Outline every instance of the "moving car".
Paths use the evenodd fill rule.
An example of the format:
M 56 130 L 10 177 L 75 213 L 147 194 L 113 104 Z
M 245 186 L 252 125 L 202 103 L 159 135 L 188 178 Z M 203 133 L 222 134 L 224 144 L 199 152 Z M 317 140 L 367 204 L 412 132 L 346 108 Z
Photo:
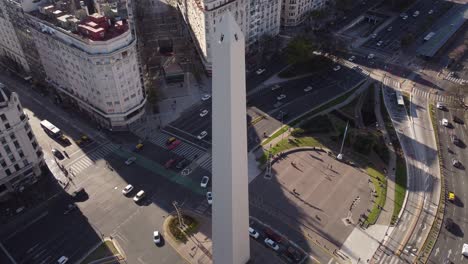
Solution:
M 126 195 L 130 193 L 134 188 L 131 184 L 128 184 L 122 191 L 123 194 Z
M 393 27 L 391 26 L 387 28 L 387 31 L 391 32 L 393 29 Z
M 253 228 L 249 227 L 249 234 L 252 238 L 257 239 L 259 237 L 259 233 L 255 230 Z
M 350 56 L 352 57 L 348 58 L 348 61 L 353 62 L 354 61 L 356 57 L 354 56 Z
M 277 99 L 279 101 L 280 101 L 286 98 L 286 95 L 284 94 L 282 94 L 278 96 Z
M 453 202 L 455 199 L 455 194 L 453 192 L 449 191 L 448 194 L 448 200 Z
M 166 169 L 168 169 L 172 167 L 177 160 L 176 158 L 171 158 L 173 159 L 170 159 L 166 162 L 164 166 L 165 166 Z
M 334 67 L 333 70 L 334 71 L 338 71 L 342 68 L 340 67 L 342 66 L 338 65 Z
M 203 131 L 196 137 L 200 140 L 201 140 L 209 134 L 205 131 Z
M 374 39 L 377 37 L 377 33 L 376 35 L 375 33 L 371 35 L 371 38 Z
M 275 251 L 278 251 L 279 249 L 279 248 L 278 244 L 274 242 L 274 241 L 269 238 L 266 238 L 264 241 L 265 244 L 269 247 Z
M 128 158 L 125 162 L 126 165 L 130 165 L 134 162 L 136 161 L 136 157 L 132 157 Z
M 446 127 L 450 126 L 449 125 L 449 123 L 447 119 L 445 118 L 444 117 L 441 121 L 441 124 Z
M 429 16 L 430 15 L 434 13 L 434 10 L 432 9 L 428 11 Z
M 52 150 L 52 154 L 60 160 L 64 159 L 64 155 L 58 150 L 54 148 Z
M 142 190 L 140 190 L 135 196 L 133 199 L 135 202 L 138 202 L 142 200 L 145 196 L 145 192 Z
M 413 17 L 415 17 L 419 16 L 420 12 L 419 11 L 415 11 L 413 14 Z
M 176 137 L 172 137 L 168 139 L 167 138 L 166 145 L 169 145 L 178 139 L 174 138 Z
M 457 136 L 452 134 L 450 137 L 453 144 L 458 145 L 460 145 L 461 142 L 460 139 L 459 140 Z
M 460 118 L 457 116 L 453 116 L 453 122 L 463 125 L 464 124 L 464 120 Z
M 441 102 L 437 102 L 436 105 L 437 109 L 444 110 L 445 109 L 445 105 Z
M 380 46 L 384 43 L 383 42 L 381 39 L 380 41 L 378 41 L 376 45 L 379 46 Z
M 206 116 L 209 112 L 208 110 L 204 109 L 204 110 L 200 112 L 200 117 L 202 117 Z
M 141 143 L 140 143 L 135 146 L 134 151 L 136 152 L 142 149 L 144 145 Z
M 168 149 L 171 150 L 175 149 L 177 146 L 181 144 L 181 141 L 180 140 L 176 140 L 168 146 Z
M 60 257 L 57 261 L 57 264 L 64 264 L 68 262 L 68 258 L 65 256 Z
M 203 176 L 201 182 L 200 186 L 203 188 L 206 188 L 208 184 L 210 178 L 207 176 Z
M 371 55 L 370 53 L 367 57 L 368 59 L 372 59 L 376 56 L 375 55 L 371 53 Z
M 190 163 L 189 160 L 188 160 L 184 158 L 183 158 L 177 163 L 176 168 L 178 169 L 182 169 L 188 165 Z
M 312 90 L 314 88 L 310 86 L 306 86 L 308 87 L 304 88 L 304 92 L 308 92 Z
M 259 75 L 263 74 L 266 70 L 265 68 L 261 68 L 257 70 L 256 73 L 258 75 Z
M 161 241 L 161 236 L 158 230 L 157 230 L 153 232 L 153 240 L 155 244 L 159 244 Z
M 447 218 L 445 222 L 445 228 L 450 231 L 453 227 L 454 223 L 452 219 L 451 218 Z
M 213 199 L 212 192 L 207 192 L 206 195 L 208 204 L 209 204 L 211 205 L 213 201 Z
M 202 101 L 205 101 L 210 99 L 211 97 L 212 96 L 208 94 L 204 94 L 201 98 Z
M 272 86 L 271 90 L 273 91 L 281 88 L 282 87 L 278 84 L 276 84 Z
M 452 159 L 452 165 L 457 168 L 461 167 L 461 165 L 460 161 L 456 159 Z
M 463 256 L 468 257 L 468 244 L 464 243 L 466 244 L 463 244 L 462 253 Z

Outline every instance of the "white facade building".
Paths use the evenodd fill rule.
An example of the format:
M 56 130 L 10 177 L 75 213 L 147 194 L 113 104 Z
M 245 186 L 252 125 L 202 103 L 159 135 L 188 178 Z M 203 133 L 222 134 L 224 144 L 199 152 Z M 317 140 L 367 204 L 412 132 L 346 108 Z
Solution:
M 21 71 L 29 72 L 29 66 L 26 58 L 17 35 L 15 28 L 12 23 L 11 19 L 15 19 L 10 16 L 11 12 L 9 11 L 13 9 L 13 12 L 21 12 L 21 7 L 16 1 L 8 0 L 0 0 L 0 59 L 2 59 L 4 64 L 10 67 L 19 66 Z M 7 65 L 11 62 L 13 62 L 17 65 Z
M 6 86 L 0 83 L 0 163 L 1 167 L 0 174 L 0 197 L 12 192 L 21 191 L 21 189 L 27 185 L 34 183 L 41 174 L 41 167 L 43 163 L 43 153 L 37 142 L 28 122 L 28 118 L 24 113 L 17 94 L 8 90 Z
M 275 36 L 279 34 L 280 30 L 280 24 L 281 6 L 282 0 L 249 0 L 248 21 L 249 30 L 246 32 L 247 40 L 247 46 L 251 46 L 260 40 L 262 36 L 268 35 L 271 36 Z
M 325 6 L 325 3 L 329 0 L 283 0 L 283 3 L 281 11 L 281 24 L 286 27 L 291 26 L 296 26 L 303 22 L 307 18 L 309 11 L 321 9 Z
M 45 5 L 27 14 L 38 52 L 47 77 L 46 81 L 55 88 L 59 95 L 61 100 L 76 106 L 87 114 L 102 127 L 114 130 L 127 130 L 131 124 L 138 121 L 144 113 L 146 98 L 141 81 L 137 58 L 136 41 L 129 29 L 127 22 L 123 20 L 117 20 L 95 13 L 87 16 L 88 9 L 84 6 L 76 10 L 76 15 L 52 5 Z

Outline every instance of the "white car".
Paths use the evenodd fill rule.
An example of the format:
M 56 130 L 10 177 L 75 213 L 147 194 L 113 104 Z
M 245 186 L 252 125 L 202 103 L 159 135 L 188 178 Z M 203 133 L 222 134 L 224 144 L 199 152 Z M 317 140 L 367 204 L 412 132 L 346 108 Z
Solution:
M 413 14 L 413 17 L 415 17 L 419 16 L 420 12 L 419 11 L 415 11 Z
M 202 117 L 206 116 L 209 112 L 209 111 L 205 109 L 206 110 L 201 111 L 200 113 L 200 117 Z
M 333 70 L 334 71 L 338 71 L 342 68 L 340 67 L 342 66 L 338 65 L 334 67 Z
M 400 13 L 400 17 L 404 20 L 405 20 L 409 17 L 408 16 L 406 13 L 402 13 L 401 15 Z
M 126 166 L 127 165 L 131 165 L 134 161 L 135 163 L 136 157 L 131 157 L 129 158 L 125 161 Z
M 284 94 L 282 94 L 278 96 L 277 99 L 279 101 L 280 101 L 286 98 L 286 95 Z
M 458 168 L 458 167 L 462 166 L 461 165 L 460 161 L 456 159 L 452 159 L 452 164 L 453 166 Z
M 463 256 L 468 257 L 468 244 L 464 243 L 466 244 L 463 244 L 462 253 Z
M 144 198 L 145 194 L 146 193 L 142 190 L 140 190 L 135 196 L 133 199 L 135 202 L 139 202 L 140 201 Z
M 213 199 L 212 192 L 207 192 L 206 195 L 208 204 L 212 205 L 211 204 L 213 203 Z
M 161 237 L 159 231 L 157 231 L 157 230 L 153 232 L 153 240 L 155 244 L 159 244 L 161 241 Z
M 269 247 L 275 251 L 278 251 L 279 249 L 279 248 L 278 244 L 274 242 L 274 241 L 269 238 L 266 238 L 264 241 L 265 244 Z
M 348 58 L 348 61 L 353 62 L 354 61 L 356 57 L 354 56 L 350 56 L 352 57 Z
M 310 86 L 306 86 L 308 87 L 304 88 L 304 92 L 308 92 L 312 90 L 313 88 Z
M 131 184 L 130 184 L 126 186 L 122 191 L 123 194 L 126 195 L 130 193 L 134 188 Z
M 197 137 L 200 141 L 201 140 L 205 137 L 206 137 L 208 133 L 206 131 L 202 131 Z
M 370 53 L 367 57 L 368 59 L 372 59 L 376 56 L 375 55 L 371 53 L 371 55 Z
M 259 75 L 263 74 L 266 70 L 267 69 L 261 68 L 257 70 L 256 73 L 258 75 Z
M 209 94 L 204 94 L 201 98 L 202 101 L 205 101 L 210 99 L 211 97 L 211 95 Z
M 253 228 L 249 227 L 249 235 L 255 239 L 257 239 L 259 237 L 259 233 L 255 230 Z
M 387 31 L 391 32 L 393 29 L 393 27 L 391 26 L 387 28 Z
M 432 9 L 428 11 L 429 16 L 430 15 L 434 13 L 434 9 L 433 11 Z
M 57 261 L 58 264 L 64 264 L 68 262 L 68 258 L 65 256 L 61 256 L 63 257 L 60 257 Z
M 450 126 L 449 125 L 449 123 L 447 119 L 445 118 L 444 117 L 441 121 L 442 125 L 446 127 Z
M 381 41 L 378 41 L 376 45 L 379 46 L 381 46 L 383 43 L 382 39 Z
M 210 178 L 207 176 L 203 176 L 201 182 L 200 186 L 203 188 L 206 188 L 208 184 Z
M 281 88 L 282 87 L 278 84 L 276 84 L 272 86 L 271 90 L 274 91 Z
M 377 33 L 376 35 L 375 33 L 371 35 L 371 38 L 374 39 L 377 37 Z
M 445 110 L 445 105 L 441 102 L 437 102 L 436 105 L 437 109 L 443 110 L 444 108 Z

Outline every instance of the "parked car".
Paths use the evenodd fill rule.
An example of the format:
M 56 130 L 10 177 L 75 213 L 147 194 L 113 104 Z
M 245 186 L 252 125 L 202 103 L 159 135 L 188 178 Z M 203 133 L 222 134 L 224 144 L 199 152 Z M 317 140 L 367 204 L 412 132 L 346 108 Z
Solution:
M 266 70 L 265 68 L 261 68 L 257 70 L 256 73 L 258 75 L 259 75 L 263 74 Z
M 79 198 L 77 197 L 81 196 L 85 194 L 85 191 L 83 187 L 82 187 L 78 189 L 71 194 L 72 197 L 75 198 Z
M 376 35 L 375 33 L 371 35 L 371 38 L 374 39 L 377 37 L 377 33 Z
M 429 16 L 430 15 L 434 13 L 434 10 L 432 9 L 428 11 Z
M 257 239 L 259 237 L 259 233 L 254 229 L 251 227 L 249 227 L 249 234 L 252 238 Z
M 277 99 L 279 101 L 280 101 L 286 98 L 286 95 L 284 94 L 282 94 L 278 96 Z
M 453 144 L 459 146 L 461 145 L 461 141 L 460 140 L 457 136 L 452 134 L 450 137 Z
M 413 17 L 415 17 L 419 16 L 420 12 L 416 10 L 413 14 Z
M 125 161 L 125 163 L 126 165 L 130 165 L 136 161 L 136 157 L 131 157 L 129 158 Z
M 128 195 L 134 188 L 133 185 L 129 184 L 122 190 L 122 192 L 124 195 Z
M 142 190 L 141 190 L 134 196 L 133 200 L 136 202 L 138 202 L 142 200 L 145 196 L 146 195 L 144 191 Z
M 383 43 L 383 41 L 381 40 L 379 41 L 378 41 L 376 45 L 380 47 Z
M 208 110 L 204 109 L 204 110 L 200 112 L 200 117 L 202 117 L 206 116 L 209 112 Z
M 204 94 L 201 98 L 202 101 L 206 101 L 210 99 L 211 97 L 211 95 L 209 94 Z
M 209 134 L 205 131 L 203 131 L 196 137 L 200 140 L 201 140 L 207 136 Z
M 302 258 L 302 254 L 295 248 L 291 246 L 289 246 L 285 253 L 289 258 L 296 261 L 300 261 Z
M 64 159 L 64 155 L 58 150 L 54 148 L 52 150 L 52 154 L 57 158 L 60 160 Z
M 264 241 L 265 244 L 269 247 L 275 251 L 278 251 L 279 249 L 279 248 L 278 244 L 274 242 L 274 241 L 269 238 L 266 238 Z
M 171 143 L 168 147 L 169 150 L 173 150 L 174 149 L 181 144 L 181 141 L 179 140 L 175 140 L 175 141 Z
M 203 176 L 201 182 L 200 186 L 203 188 L 206 188 L 209 182 L 210 178 L 207 176 Z
M 159 244 L 161 241 L 161 236 L 158 230 L 157 230 L 153 232 L 153 240 L 155 244 Z
M 312 90 L 314 88 L 311 86 L 306 86 L 308 87 L 304 88 L 304 92 L 308 92 Z
M 206 195 L 208 204 L 212 205 L 211 204 L 213 203 L 213 199 L 212 192 L 207 192 Z

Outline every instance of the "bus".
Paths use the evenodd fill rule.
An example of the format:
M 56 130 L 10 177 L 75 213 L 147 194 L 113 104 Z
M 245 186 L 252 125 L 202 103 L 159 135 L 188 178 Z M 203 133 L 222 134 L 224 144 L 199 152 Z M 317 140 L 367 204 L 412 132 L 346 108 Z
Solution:
M 431 39 L 435 34 L 435 32 L 430 32 L 429 34 L 424 37 L 424 41 L 427 41 Z
M 40 124 L 41 126 L 48 135 L 54 138 L 59 138 L 62 134 L 61 130 L 48 121 L 46 120 L 44 120 L 40 122 Z
M 396 91 L 397 104 L 400 106 L 404 106 L 404 100 L 402 95 L 400 91 Z

